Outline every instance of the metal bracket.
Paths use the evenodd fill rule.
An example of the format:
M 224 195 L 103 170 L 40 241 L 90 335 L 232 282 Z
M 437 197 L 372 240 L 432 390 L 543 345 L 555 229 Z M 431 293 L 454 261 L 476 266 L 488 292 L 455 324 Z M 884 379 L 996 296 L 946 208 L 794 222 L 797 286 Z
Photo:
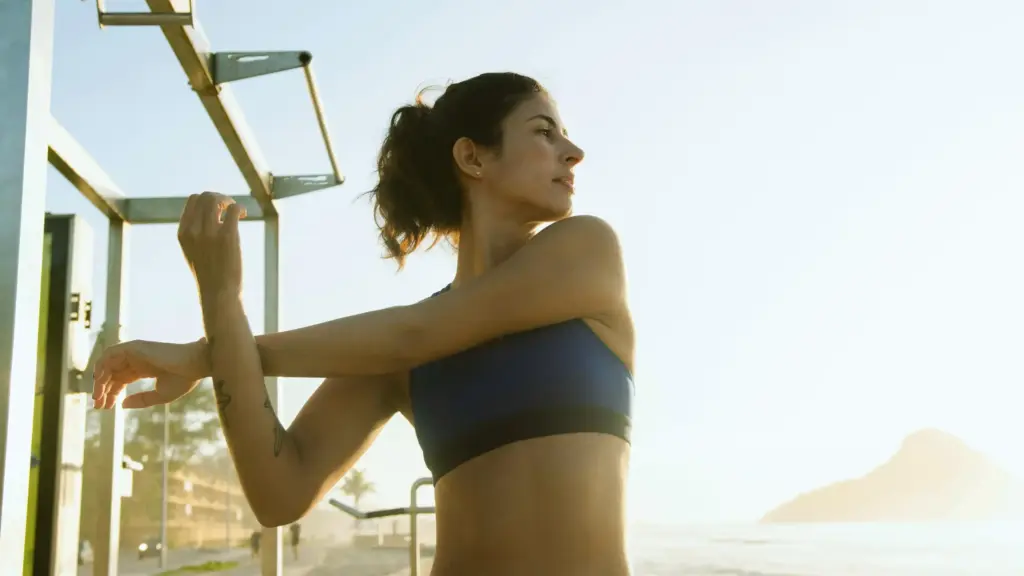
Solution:
M 342 182 L 337 179 L 334 174 L 322 174 L 320 175 L 308 175 L 274 176 L 272 179 L 272 194 L 275 199 L 282 199 L 340 185 Z
M 210 57 L 210 66 L 214 84 L 219 84 L 256 77 L 299 68 L 308 65 L 313 56 L 308 51 L 274 51 L 272 52 L 215 52 Z
M 72 293 L 70 299 L 70 316 L 69 321 L 73 322 L 81 320 L 85 329 L 91 329 L 92 313 L 92 301 L 88 301 L 82 302 L 80 293 Z
M 272 184 L 272 198 L 280 199 L 340 185 L 345 181 L 340 172 L 312 69 L 312 54 L 307 51 L 268 51 L 260 52 L 248 51 L 246 52 L 222 52 L 212 53 L 209 57 L 209 66 L 214 86 L 219 86 L 227 83 L 299 68 L 303 69 L 306 79 L 307 86 L 317 119 L 318 124 L 332 170 L 330 174 L 284 176 L 274 177 Z
M 104 0 L 96 0 L 99 27 L 111 26 L 194 26 L 194 11 L 193 0 L 188 0 L 188 12 L 180 12 L 157 13 L 153 12 L 105 12 L 104 7 Z

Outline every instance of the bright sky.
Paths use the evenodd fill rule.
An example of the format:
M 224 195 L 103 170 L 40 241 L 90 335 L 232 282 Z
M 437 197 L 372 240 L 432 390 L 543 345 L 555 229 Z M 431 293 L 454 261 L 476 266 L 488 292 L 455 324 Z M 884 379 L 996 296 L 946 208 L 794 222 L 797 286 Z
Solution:
M 403 274 L 381 259 L 368 203 L 355 197 L 373 185 L 374 158 L 390 113 L 423 85 L 501 69 L 534 75 L 552 91 L 575 140 L 589 153 L 577 176 L 577 212 L 601 215 L 618 229 L 625 247 L 639 346 L 630 509 L 636 519 L 659 521 L 749 520 L 800 491 L 865 472 L 889 456 L 907 433 L 928 425 L 948 430 L 1024 475 L 1022 400 L 1024 333 L 1024 77 L 1019 75 L 1024 7 L 1020 2 L 775 0 L 662 2 L 567 1 L 472 2 L 197 1 L 201 24 L 217 50 L 311 50 L 346 185 L 282 202 L 281 325 L 288 328 L 420 299 L 451 280 L 455 259 L 443 249 L 413 259 Z M 244 184 L 158 29 L 97 29 L 93 3 L 58 2 L 53 113 L 131 196 L 185 195 L 206 189 L 244 195 Z M 182 341 L 200 336 L 201 324 L 194 288 L 169 225 L 132 229 L 128 337 Z M 273 171 L 281 175 L 329 171 L 300 71 L 233 85 Z M 427 472 L 410 426 L 396 418 L 361 463 L 379 487 L 376 504 L 406 503 L 410 483 Z M 47 209 L 83 214 L 96 232 L 97 312 L 102 319 L 106 244 L 104 219 L 51 169 Z M 262 227 L 244 226 L 248 310 L 256 331 L 262 326 Z M 289 421 L 314 388 L 311 382 L 285 380 L 284 420 Z

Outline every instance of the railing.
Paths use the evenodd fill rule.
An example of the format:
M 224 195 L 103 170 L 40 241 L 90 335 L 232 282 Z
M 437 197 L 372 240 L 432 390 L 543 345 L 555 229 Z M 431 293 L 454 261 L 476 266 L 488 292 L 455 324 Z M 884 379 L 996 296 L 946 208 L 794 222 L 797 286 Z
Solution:
M 366 512 L 357 509 L 332 498 L 328 502 L 333 506 L 355 518 L 361 520 L 407 515 L 410 519 L 410 542 L 409 547 L 410 569 L 410 576 L 418 576 L 420 569 L 420 540 L 418 530 L 418 515 L 423 514 L 435 514 L 435 507 L 419 507 L 417 503 L 417 495 L 418 489 L 424 486 L 432 485 L 432 479 L 428 477 L 416 480 L 412 485 L 410 491 L 410 506 L 406 507 L 383 509 Z

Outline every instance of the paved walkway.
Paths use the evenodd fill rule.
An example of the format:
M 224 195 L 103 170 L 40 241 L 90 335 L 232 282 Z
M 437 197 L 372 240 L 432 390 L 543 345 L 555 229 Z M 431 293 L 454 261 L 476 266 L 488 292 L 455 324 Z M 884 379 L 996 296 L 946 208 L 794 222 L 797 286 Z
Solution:
M 294 558 L 291 546 L 283 546 L 282 551 L 282 576 L 305 576 L 324 562 L 330 549 L 316 544 L 305 544 L 299 547 L 299 558 Z M 260 576 L 260 558 L 253 558 L 248 554 L 240 560 L 240 566 L 232 570 L 217 573 L 217 576 Z
M 346 546 L 329 546 L 309 543 L 300 547 L 299 559 L 293 558 L 291 547 L 283 547 L 282 576 L 373 576 L 410 576 L 407 551 L 399 549 L 385 550 L 356 549 Z M 160 569 L 155 558 L 140 560 L 132 553 L 122 553 L 119 564 L 118 576 L 152 576 L 165 571 L 212 561 L 237 561 L 239 566 L 230 570 L 213 573 L 217 576 L 260 576 L 259 558 L 252 558 L 248 549 L 235 549 L 226 551 L 180 550 L 169 550 L 168 566 Z M 419 576 L 429 576 L 432 558 L 423 558 Z M 79 576 L 92 576 L 92 566 L 80 567 Z
M 337 547 L 327 551 L 322 563 L 302 573 L 296 573 L 295 576 L 337 576 L 343 574 L 347 576 L 409 576 L 409 568 L 408 551 L 404 549 L 357 549 L 349 547 Z M 421 563 L 421 571 L 419 576 L 428 576 L 430 568 L 430 558 L 426 558 Z M 285 576 L 294 575 L 285 570 Z
M 424 558 L 426 559 L 421 559 L 419 576 L 429 576 L 432 565 L 432 558 Z M 388 575 L 389 576 L 410 576 L 410 568 L 406 567 Z
M 164 568 L 159 567 L 157 558 L 151 558 L 139 559 L 136 551 L 122 551 L 119 557 L 118 570 L 118 576 L 149 576 L 170 570 L 211 561 L 236 561 L 247 557 L 248 551 L 243 549 L 221 550 L 173 549 L 168 551 L 168 565 Z M 92 564 L 79 567 L 78 576 L 93 576 Z

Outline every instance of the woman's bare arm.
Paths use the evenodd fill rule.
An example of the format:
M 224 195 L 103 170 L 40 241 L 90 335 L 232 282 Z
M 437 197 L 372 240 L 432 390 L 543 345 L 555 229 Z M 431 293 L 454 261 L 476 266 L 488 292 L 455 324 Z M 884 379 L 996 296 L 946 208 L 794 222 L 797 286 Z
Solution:
M 601 321 L 626 310 L 625 273 L 617 237 L 607 224 L 596 217 L 574 217 L 549 226 L 508 260 L 466 285 L 412 305 L 387 308 L 298 329 L 259 336 L 255 339 L 266 374 L 311 377 L 369 375 L 409 370 L 417 365 L 444 357 L 500 336 L 577 318 Z
M 236 378 L 250 377 L 261 382 L 263 376 L 317 377 L 366 376 L 406 372 L 411 368 L 504 335 L 580 317 L 614 328 L 628 318 L 624 267 L 617 238 L 607 223 L 593 217 L 576 217 L 550 225 L 505 262 L 463 286 L 412 305 L 389 308 L 348 317 L 298 329 L 251 338 L 247 322 L 237 352 L 253 362 L 251 370 L 234 373 Z M 194 381 L 217 372 L 211 361 L 210 342 L 201 341 L 186 345 L 133 341 L 113 347 L 105 354 L 94 397 L 104 406 L 112 406 L 114 399 L 129 382 L 170 372 Z M 166 402 L 186 393 L 189 387 L 179 386 L 176 394 L 152 394 L 155 399 L 134 406 Z M 224 306 L 236 316 L 243 315 L 236 293 L 228 297 Z
M 278 526 L 292 522 L 302 516 L 332 482 L 350 466 L 368 446 L 380 428 L 394 413 L 392 377 L 384 376 L 329 380 L 312 396 L 289 429 L 282 426 L 269 400 L 257 348 L 240 300 L 236 297 L 204 302 L 204 318 L 218 410 L 227 443 L 245 494 L 259 522 L 265 526 Z
M 395 400 L 396 387 L 403 383 L 397 375 L 334 378 L 325 380 L 304 405 L 287 431 L 299 454 L 299 478 L 290 488 L 295 490 L 292 500 L 278 502 L 282 508 L 280 525 L 290 523 L 305 515 L 341 478 L 354 465 L 370 446 L 384 426 L 398 410 Z

